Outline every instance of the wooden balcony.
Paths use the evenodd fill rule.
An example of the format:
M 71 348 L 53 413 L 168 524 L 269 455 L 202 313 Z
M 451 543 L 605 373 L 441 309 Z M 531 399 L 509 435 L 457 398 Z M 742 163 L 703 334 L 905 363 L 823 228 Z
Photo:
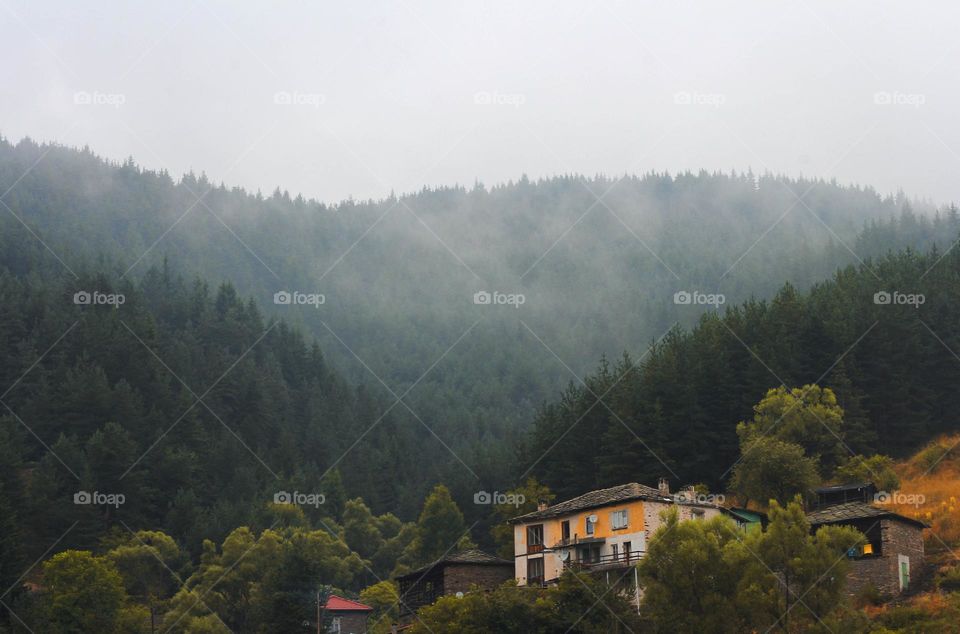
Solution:
M 626 568 L 636 564 L 643 558 L 645 551 L 632 550 L 631 551 L 605 555 L 587 560 L 570 560 L 564 562 L 564 569 L 570 569 L 576 571 L 586 571 L 590 572 L 622 568 Z

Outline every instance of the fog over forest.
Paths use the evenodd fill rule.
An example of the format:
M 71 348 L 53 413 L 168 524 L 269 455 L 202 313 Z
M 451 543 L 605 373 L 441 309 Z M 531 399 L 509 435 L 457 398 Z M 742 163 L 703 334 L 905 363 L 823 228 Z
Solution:
M 0 632 L 420 632 L 946 631 L 960 621 L 960 518 L 960 395 L 960 223 L 957 7 L 947 3 L 712 3 L 374 1 L 357 5 L 192 1 L 136 4 L 0 1 L 0 212 Z

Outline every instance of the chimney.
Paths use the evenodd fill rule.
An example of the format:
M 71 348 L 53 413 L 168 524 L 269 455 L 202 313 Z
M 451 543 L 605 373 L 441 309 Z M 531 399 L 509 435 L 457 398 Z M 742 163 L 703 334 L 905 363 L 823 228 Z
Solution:
M 658 487 L 660 494 L 666 496 L 670 496 L 669 483 L 667 477 L 660 477 L 658 483 Z
M 548 507 L 548 503 L 544 500 L 538 500 L 537 505 L 537 511 L 543 511 L 547 509 Z

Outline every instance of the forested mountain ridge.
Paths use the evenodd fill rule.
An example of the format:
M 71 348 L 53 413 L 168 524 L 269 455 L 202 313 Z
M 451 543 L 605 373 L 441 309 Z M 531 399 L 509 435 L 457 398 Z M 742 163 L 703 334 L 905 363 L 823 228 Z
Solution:
M 734 423 L 751 419 L 754 402 L 772 386 L 796 387 L 815 383 L 833 389 L 844 412 L 842 440 L 848 452 L 867 455 L 876 452 L 903 457 L 936 435 L 960 430 L 956 385 L 960 379 L 960 329 L 955 318 L 960 305 L 960 254 L 955 248 L 944 253 L 935 248 L 923 254 L 908 250 L 841 269 L 830 280 L 817 284 L 805 294 L 787 283 L 771 301 L 753 300 L 704 316 L 693 330 L 674 329 L 640 360 L 625 356 L 616 364 L 604 363 L 580 385 L 570 385 L 559 400 L 541 409 L 531 435 L 527 464 L 536 464 L 532 472 L 556 489 L 561 496 L 625 481 L 651 481 L 666 472 L 683 482 L 704 482 L 722 488 L 738 455 Z M 552 445 L 561 433 L 578 441 Z M 536 460 L 548 451 L 550 460 Z
M 240 545 L 261 541 L 287 551 L 268 572 L 276 601 L 256 609 L 277 610 L 302 570 L 354 592 L 395 570 L 427 562 L 462 537 L 489 544 L 488 526 L 500 518 L 490 505 L 471 504 L 474 491 L 513 487 L 533 473 L 562 499 L 602 486 L 662 477 L 724 489 L 738 453 L 736 428 L 770 387 L 817 383 L 834 389 L 844 410 L 842 440 L 853 452 L 902 455 L 936 434 L 957 429 L 960 333 L 953 317 L 960 308 L 960 253 L 950 247 L 959 225 L 954 206 L 928 217 L 905 202 L 827 183 L 709 174 L 612 179 L 569 177 L 488 188 L 430 190 L 384 201 L 328 206 L 276 194 L 268 199 L 218 187 L 196 200 L 210 184 L 189 175 L 176 185 L 166 175 L 103 162 L 90 153 L 24 143 L 0 146 L 0 178 L 9 212 L 0 215 L 0 382 L 0 495 L 2 578 L 10 582 L 50 545 L 106 552 L 129 547 L 133 531 L 164 531 L 183 547 L 180 562 L 200 556 L 199 579 Z M 788 187 L 812 187 L 811 204 L 858 254 L 835 242 L 810 211 L 770 216 L 776 204 L 790 205 Z M 278 491 L 323 492 L 326 503 L 283 512 L 270 504 Z M 722 292 L 728 297 L 720 310 L 674 302 L 675 292 Z M 525 294 L 520 306 L 474 304 L 478 290 Z M 274 292 L 324 293 L 318 305 L 274 304 Z M 81 491 L 126 496 L 120 506 L 69 503 Z M 633 192 L 606 210 L 590 193 L 601 185 Z M 629 351 L 583 379 L 571 377 L 610 350 Z M 657 228 L 649 242 L 620 222 L 627 217 Z M 191 612 L 194 599 L 187 585 L 177 593 L 175 615 Z M 318 543 L 318 560 L 303 563 L 301 546 Z M 731 210 L 742 205 L 752 222 L 738 227 Z M 390 224 L 404 211 L 413 225 Z M 431 526 L 447 532 L 420 539 Z M 404 524 L 423 508 L 419 525 Z
M 74 271 L 102 271 L 116 280 L 139 280 L 150 267 L 164 267 L 190 280 L 195 274 L 214 284 L 227 279 L 242 295 L 251 295 L 262 310 L 298 326 L 320 342 L 327 360 L 349 381 L 390 402 L 405 394 L 390 415 L 417 432 L 419 447 L 428 456 L 416 465 L 420 491 L 405 501 L 401 510 L 410 515 L 431 481 L 431 463 L 449 463 L 459 471 L 459 489 L 506 484 L 500 464 L 511 459 L 540 402 L 551 399 L 575 375 L 582 376 L 604 355 L 615 357 L 625 349 L 637 353 L 675 324 L 691 327 L 707 306 L 676 304 L 675 292 L 722 292 L 728 306 L 751 297 L 770 297 L 786 279 L 801 290 L 860 258 L 907 246 L 948 245 L 958 226 L 956 213 L 937 214 L 922 204 L 916 214 L 903 198 L 882 197 L 873 190 L 822 181 L 750 174 L 652 174 L 619 178 L 566 176 L 487 187 L 428 189 L 383 200 L 325 204 L 277 191 L 268 197 L 222 186 L 188 173 L 177 183 L 165 173 L 140 169 L 132 160 L 112 165 L 88 151 L 22 141 L 0 143 L 0 191 L 6 191 L 4 226 L 31 228 L 23 240 L 41 239 L 47 247 L 35 256 L 69 279 Z M 324 295 L 321 305 L 274 305 L 274 294 L 283 290 Z M 485 291 L 524 295 L 521 305 L 475 305 L 474 294 Z

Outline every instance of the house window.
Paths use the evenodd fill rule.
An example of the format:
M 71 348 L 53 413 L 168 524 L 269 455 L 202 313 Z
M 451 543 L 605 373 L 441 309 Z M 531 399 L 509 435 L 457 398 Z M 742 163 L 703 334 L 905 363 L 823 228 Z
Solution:
M 620 557 L 619 546 L 618 544 L 613 544 L 612 547 L 613 555 L 613 559 L 618 561 Z
M 625 508 L 621 510 L 613 511 L 611 514 L 611 526 L 613 530 L 628 528 L 628 512 Z
M 530 558 L 527 562 L 527 581 L 528 585 L 542 585 L 544 581 L 544 561 L 542 557 Z
M 879 523 L 863 531 L 867 541 L 861 544 L 855 545 L 848 550 L 847 555 L 850 558 L 873 557 L 882 555 L 882 538 Z
M 342 620 L 339 616 L 333 618 L 330 627 L 328 631 L 334 634 L 340 634 L 342 630 Z
M 585 533 L 588 535 L 593 535 L 595 531 L 595 522 L 590 519 L 595 516 L 590 515 L 585 518 Z
M 569 520 L 565 520 L 561 522 L 561 540 L 569 540 L 570 536 L 570 524 Z
M 600 561 L 600 547 L 584 547 L 579 550 L 579 561 L 582 563 L 595 563 Z
M 631 543 L 632 542 L 628 541 L 623 543 L 623 549 L 625 557 L 628 561 L 631 559 Z
M 537 553 L 543 551 L 543 524 L 533 525 L 527 527 L 527 553 Z

